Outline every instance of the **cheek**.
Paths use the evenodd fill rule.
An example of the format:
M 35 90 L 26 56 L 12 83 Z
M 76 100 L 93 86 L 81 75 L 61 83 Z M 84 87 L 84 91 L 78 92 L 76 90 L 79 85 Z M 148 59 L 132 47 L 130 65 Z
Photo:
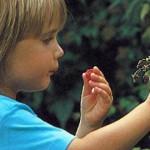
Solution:
M 15 61 L 11 65 L 9 68 L 10 68 L 8 71 L 8 78 L 18 86 L 22 86 L 18 84 L 28 84 L 28 86 L 32 85 L 34 82 L 34 84 L 40 82 L 42 80 L 47 80 L 49 68 L 47 62 L 48 64 L 48 60 L 44 57 L 43 59 L 39 59 L 42 57 L 34 57 L 30 56 L 32 57 L 28 57 L 28 59 L 22 58 L 22 61 L 21 58 Z
M 47 71 L 48 68 L 51 63 L 53 63 L 52 59 L 53 61 L 53 59 L 51 54 L 47 52 L 48 53 L 44 52 L 38 52 L 37 50 L 37 52 L 30 54 L 29 54 L 25 57 L 22 58 L 20 57 L 19 61 L 16 62 L 17 69 L 21 71 L 20 72 L 32 73 L 36 72 L 35 73 L 41 72 L 42 73 L 43 71 Z
M 50 62 L 48 61 L 52 60 L 52 55 L 49 49 L 44 46 L 38 41 L 25 41 L 19 45 L 16 50 L 16 53 L 12 59 L 11 65 L 12 63 L 17 69 L 27 71 L 37 70 L 39 67 L 39 69 L 46 68 L 46 65 Z
M 38 43 L 34 44 L 36 46 L 33 46 L 33 42 L 31 45 L 28 43 L 24 42 L 24 43 L 19 45 L 16 50 L 15 53 L 12 54 L 8 61 L 7 68 L 6 78 L 8 83 L 13 87 L 17 89 L 30 90 L 36 90 L 45 89 L 48 85 L 50 81 L 50 78 L 48 74 L 51 69 L 55 68 L 56 64 L 55 59 L 53 55 L 54 53 L 51 51 L 52 49 L 45 48 L 39 44 Z
M 14 70 L 11 71 L 8 78 L 9 78 L 9 81 L 7 82 L 11 83 L 9 84 L 17 90 L 15 91 L 36 91 L 43 90 L 47 88 L 50 82 L 50 75 L 49 77 L 48 73 L 47 69 L 46 69 L 42 67 L 41 68 L 39 67 L 35 67 L 35 65 L 34 65 L 28 68 L 24 69 L 22 69 L 24 68 L 16 70 L 16 72 L 14 72 Z

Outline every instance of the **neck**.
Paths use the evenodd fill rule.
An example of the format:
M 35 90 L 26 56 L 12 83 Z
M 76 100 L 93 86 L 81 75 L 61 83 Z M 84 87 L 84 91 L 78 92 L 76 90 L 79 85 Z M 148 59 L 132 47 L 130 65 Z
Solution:
M 0 85 L 0 95 L 2 95 L 10 97 L 14 99 L 16 99 L 16 96 L 17 92 L 16 92 L 10 88 L 9 88 L 5 86 Z

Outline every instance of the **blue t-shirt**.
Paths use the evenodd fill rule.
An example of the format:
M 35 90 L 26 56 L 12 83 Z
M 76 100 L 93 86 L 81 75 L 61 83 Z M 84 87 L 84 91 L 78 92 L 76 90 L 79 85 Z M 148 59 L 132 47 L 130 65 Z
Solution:
M 26 105 L 8 97 L 0 95 L 0 150 L 67 150 L 68 145 L 69 145 L 74 138 L 74 136 L 62 129 L 53 126 L 40 119 L 32 110 L 29 106 Z

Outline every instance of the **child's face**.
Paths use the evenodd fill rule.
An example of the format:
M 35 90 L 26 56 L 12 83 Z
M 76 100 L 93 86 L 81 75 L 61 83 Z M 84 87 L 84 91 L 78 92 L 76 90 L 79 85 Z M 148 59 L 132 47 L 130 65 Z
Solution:
M 58 63 L 59 58 L 63 56 L 64 53 L 62 49 L 59 45 L 57 41 L 56 36 L 57 33 L 54 31 L 55 32 L 50 34 L 48 33 L 42 34 L 41 36 L 37 38 L 30 36 L 27 38 L 19 42 L 18 43 L 12 53 L 8 58 L 7 74 L 6 76 L 8 85 L 14 90 L 18 92 L 19 91 L 38 91 L 47 88 L 50 82 L 50 76 L 51 76 L 57 71 L 59 66 L 59 61 Z

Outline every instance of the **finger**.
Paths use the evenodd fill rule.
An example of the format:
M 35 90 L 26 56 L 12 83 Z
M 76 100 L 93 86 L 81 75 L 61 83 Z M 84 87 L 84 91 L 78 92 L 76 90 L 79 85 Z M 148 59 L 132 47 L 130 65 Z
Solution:
M 84 73 L 83 72 L 82 76 L 84 84 L 83 89 L 83 93 L 82 91 L 83 96 L 85 96 L 91 93 L 92 88 L 91 87 L 89 84 L 89 82 L 87 78 L 86 79 L 86 74 Z
M 94 73 L 92 73 L 91 76 L 91 80 L 97 82 L 105 83 L 108 84 L 107 80 L 102 76 L 98 75 Z
M 102 76 L 107 84 L 109 85 L 109 84 L 104 75 L 102 71 L 96 66 L 93 67 L 93 72 L 98 75 Z
M 109 95 L 108 94 L 107 92 L 97 87 L 96 86 L 93 90 L 92 88 L 92 93 L 96 95 L 98 95 L 107 103 L 112 103 L 113 99 L 113 97 Z
M 104 75 L 100 69 L 96 66 L 93 67 L 93 72 L 104 77 Z
M 89 83 L 89 84 L 91 87 L 92 88 L 93 88 L 97 87 L 105 91 L 110 95 L 112 95 L 112 93 L 111 89 L 108 85 L 104 83 L 94 82 L 90 80 Z

